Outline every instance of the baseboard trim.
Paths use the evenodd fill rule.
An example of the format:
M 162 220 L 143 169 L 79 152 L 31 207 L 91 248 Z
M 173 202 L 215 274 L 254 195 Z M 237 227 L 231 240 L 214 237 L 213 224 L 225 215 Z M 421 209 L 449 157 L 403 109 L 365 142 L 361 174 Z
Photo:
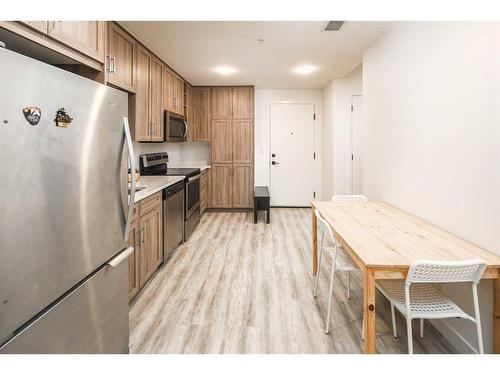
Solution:
M 447 338 L 450 342 L 460 353 L 465 354 L 477 354 L 478 352 L 476 348 L 469 342 L 453 327 L 444 319 L 440 319 L 438 320 L 429 320 L 430 323 Z

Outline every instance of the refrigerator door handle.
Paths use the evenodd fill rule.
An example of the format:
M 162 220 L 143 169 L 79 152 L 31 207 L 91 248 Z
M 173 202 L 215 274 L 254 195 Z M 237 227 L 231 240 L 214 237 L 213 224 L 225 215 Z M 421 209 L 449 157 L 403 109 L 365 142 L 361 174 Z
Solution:
M 134 249 L 133 247 L 128 247 L 128 248 L 122 251 L 116 256 L 107 262 L 106 265 L 115 268 L 125 260 L 133 253 Z
M 126 144 L 127 144 L 131 175 L 131 187 L 130 191 L 129 202 L 124 231 L 124 241 L 128 241 L 128 234 L 133 213 L 133 209 L 135 197 L 136 188 L 135 169 L 136 171 L 135 160 L 135 155 L 133 149 L 133 145 L 129 127 L 128 118 L 124 116 L 123 121 L 123 125 L 125 136 Z

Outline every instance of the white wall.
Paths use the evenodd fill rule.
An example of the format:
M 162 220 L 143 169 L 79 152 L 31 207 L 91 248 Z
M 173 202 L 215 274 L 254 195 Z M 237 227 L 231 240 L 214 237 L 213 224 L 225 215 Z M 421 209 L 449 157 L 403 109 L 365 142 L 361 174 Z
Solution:
M 419 216 L 459 236 L 500 255 L 500 205 L 499 201 L 500 183 L 500 23 L 401 23 L 386 34 L 365 52 L 363 62 L 364 151 L 364 190 L 370 200 L 383 200 Z M 469 322 L 454 319 L 435 323 L 464 352 L 477 347 L 474 325 Z M 491 282 L 481 282 L 480 298 L 485 350 L 492 351 L 492 329 Z M 462 288 L 447 289 L 470 313 L 470 292 Z
M 322 180 L 321 199 L 326 200 L 331 198 L 333 194 L 334 178 L 333 179 L 334 165 L 334 99 L 333 101 L 334 93 L 334 85 L 333 80 L 322 89 L 322 107 L 323 111 L 322 128 L 322 136 L 321 140 L 322 144 L 322 156 L 321 160 Z
M 328 85 L 323 88 L 323 97 L 322 148 L 323 152 L 322 167 L 323 178 L 322 185 L 322 199 L 330 199 L 333 194 L 351 194 L 351 103 L 353 95 L 362 95 L 363 75 L 362 65 L 361 64 L 343 78 L 332 80 Z
M 254 125 L 255 129 L 254 133 L 255 141 L 255 174 L 254 179 L 255 185 L 262 185 L 269 186 L 270 178 L 270 105 L 274 103 L 309 103 L 314 104 L 316 116 L 315 127 L 316 164 L 315 171 L 316 175 L 315 180 L 315 188 L 316 192 L 321 192 L 321 127 L 322 115 L 321 117 L 322 94 L 321 89 L 255 89 L 255 121 Z

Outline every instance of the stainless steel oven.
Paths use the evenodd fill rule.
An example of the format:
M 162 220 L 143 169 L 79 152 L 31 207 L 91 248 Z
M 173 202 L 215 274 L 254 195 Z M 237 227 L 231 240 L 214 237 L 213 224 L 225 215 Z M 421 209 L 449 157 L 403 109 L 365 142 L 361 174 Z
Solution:
M 170 142 L 183 142 L 187 141 L 188 125 L 185 120 L 184 116 L 165 110 L 164 113 L 164 120 L 165 132 L 164 130 L 165 137 L 165 141 Z

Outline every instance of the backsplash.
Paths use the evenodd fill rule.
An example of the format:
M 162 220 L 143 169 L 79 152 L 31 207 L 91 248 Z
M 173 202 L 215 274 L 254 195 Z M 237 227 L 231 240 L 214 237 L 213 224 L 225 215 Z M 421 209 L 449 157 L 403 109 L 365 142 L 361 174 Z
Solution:
M 169 156 L 169 164 L 174 165 L 180 165 L 193 163 L 198 164 L 210 164 L 210 144 L 206 142 L 190 142 L 168 143 L 148 143 L 134 142 L 133 145 L 138 169 L 138 163 L 139 155 L 144 153 L 167 152 Z

